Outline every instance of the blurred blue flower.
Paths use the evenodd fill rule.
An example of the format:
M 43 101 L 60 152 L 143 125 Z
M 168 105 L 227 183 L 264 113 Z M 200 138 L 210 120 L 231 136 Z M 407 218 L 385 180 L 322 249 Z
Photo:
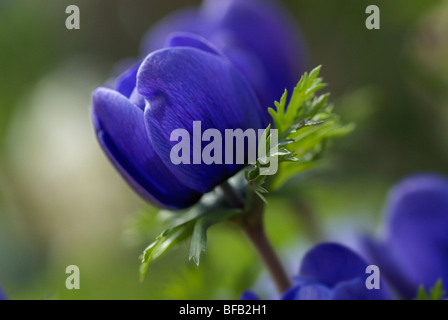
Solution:
M 240 300 L 259 300 L 259 299 L 258 295 L 251 291 L 245 291 L 240 298 Z
M 144 54 L 163 47 L 168 36 L 174 32 L 189 32 L 203 36 L 211 42 L 225 54 L 247 79 L 254 89 L 267 113 L 267 107 L 273 107 L 273 102 L 279 99 L 286 88 L 291 92 L 306 67 L 305 47 L 298 28 L 292 18 L 277 1 L 265 0 L 205 0 L 201 7 L 181 10 L 172 14 L 161 21 L 148 31 L 142 45 L 142 50 Z
M 386 208 L 386 224 L 383 236 L 377 240 L 366 238 L 363 242 L 366 252 L 379 267 L 391 283 L 403 297 L 409 299 L 416 298 L 419 286 L 423 285 L 426 290 L 433 288 L 438 280 L 442 280 L 444 292 L 448 292 L 448 179 L 435 175 L 416 175 L 408 178 L 396 185 L 390 192 Z
M 0 300 L 7 300 L 7 298 L 1 287 L 0 288 Z
M 351 250 L 341 245 L 332 243 L 323 243 L 315 247 L 307 253 L 303 259 L 300 270 L 299 275 L 294 278 L 294 285 L 280 298 L 283 300 L 383 300 L 390 299 L 390 295 L 388 290 L 381 282 L 380 289 L 367 289 L 365 283 L 369 274 L 366 274 L 366 269 L 368 265 L 360 256 Z M 253 300 L 258 298 L 255 294 L 250 291 L 246 291 L 240 299 Z
M 157 206 L 178 209 L 187 207 L 195 203 L 201 196 L 240 170 L 245 165 L 195 164 L 172 164 L 170 157 L 170 151 L 177 141 L 169 141 L 173 130 L 183 128 L 193 136 L 193 121 L 201 121 L 202 131 L 212 128 L 218 129 L 224 136 L 224 129 L 264 129 L 266 123 L 261 107 L 251 87 L 240 73 L 222 54 L 204 39 L 194 35 L 179 34 L 171 38 L 166 48 L 153 52 L 146 57 L 143 62 L 132 67 L 118 79 L 115 90 L 99 87 L 93 94 L 92 118 L 98 139 L 108 157 L 127 182 L 144 198 Z

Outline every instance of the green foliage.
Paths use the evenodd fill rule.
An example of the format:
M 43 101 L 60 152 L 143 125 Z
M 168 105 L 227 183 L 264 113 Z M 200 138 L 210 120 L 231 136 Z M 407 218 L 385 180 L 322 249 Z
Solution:
M 443 299 L 445 295 L 445 291 L 443 289 L 442 282 L 441 278 L 431 290 L 429 294 L 426 291 L 423 285 L 420 286 L 418 292 L 416 300 L 441 300 Z
M 207 238 L 206 233 L 209 227 L 215 224 L 228 219 L 241 212 L 241 210 L 233 209 L 224 206 L 220 194 L 216 193 L 217 192 L 204 196 L 202 201 L 198 204 L 185 211 L 180 212 L 162 211 L 158 214 L 161 216 L 162 222 L 168 226 L 144 251 L 141 257 L 142 263 L 140 270 L 140 278 L 142 281 L 146 277 L 150 264 L 159 258 L 170 249 L 176 245 L 191 237 L 190 252 L 189 259 L 194 261 L 195 265 L 199 265 L 201 252 L 205 251 Z
M 210 211 L 203 216 L 197 219 L 194 223 L 194 229 L 192 235 L 190 250 L 190 254 L 189 259 L 194 261 L 196 265 L 199 265 L 201 252 L 206 250 L 206 245 L 207 239 L 206 235 L 207 229 L 213 225 L 225 220 L 227 220 L 236 215 L 242 212 L 241 210 L 235 209 L 226 209 L 218 208 L 220 209 Z
M 346 135 L 355 128 L 352 124 L 344 125 L 333 111 L 332 106 L 328 104 L 330 94 L 315 95 L 320 90 L 326 86 L 319 77 L 320 66 L 303 75 L 294 90 L 287 106 L 288 94 L 286 89 L 279 102 L 275 102 L 276 110 L 269 108 L 269 112 L 273 118 L 275 126 L 278 131 L 278 144 L 268 150 L 266 159 L 259 158 L 253 168 L 246 176 L 249 182 L 255 186 L 256 193 L 266 202 L 264 195 L 268 190 L 260 188 L 266 181 L 267 177 L 260 174 L 261 169 L 274 157 L 278 157 L 279 170 L 269 187 L 276 189 L 294 175 L 309 169 L 316 165 L 316 162 L 320 157 L 329 139 Z M 266 141 L 266 147 L 270 146 L 271 133 Z M 269 134 L 270 126 L 264 131 Z

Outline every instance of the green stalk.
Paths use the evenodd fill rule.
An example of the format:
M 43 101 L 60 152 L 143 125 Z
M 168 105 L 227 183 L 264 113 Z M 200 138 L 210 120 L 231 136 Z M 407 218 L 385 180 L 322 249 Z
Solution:
M 258 196 L 252 191 L 250 185 L 248 188 L 248 194 L 247 199 L 248 203 L 245 203 L 242 197 L 226 182 L 220 186 L 228 202 L 233 207 L 246 210 L 245 214 L 239 217 L 238 218 L 237 223 L 250 241 L 268 270 L 274 282 L 279 294 L 283 294 L 286 290 L 290 288 L 292 284 L 282 264 L 270 242 L 266 234 L 263 222 L 264 204 Z

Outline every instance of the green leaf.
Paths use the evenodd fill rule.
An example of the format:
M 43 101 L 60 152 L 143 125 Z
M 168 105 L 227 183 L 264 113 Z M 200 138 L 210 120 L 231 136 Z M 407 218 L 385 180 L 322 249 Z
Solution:
M 141 258 L 142 260 L 142 264 L 140 268 L 140 277 L 141 281 L 145 279 L 150 264 L 159 258 L 171 248 L 189 238 L 193 234 L 196 221 L 205 215 L 210 214 L 222 205 L 222 199 L 215 193 L 210 193 L 205 195 L 204 195 L 200 202 L 187 210 L 174 212 L 167 210 L 161 210 L 159 213 L 159 218 L 167 227 L 144 251 Z
M 163 210 L 159 212 L 160 219 L 168 226 L 144 251 L 141 257 L 142 263 L 140 270 L 140 278 L 142 281 L 146 277 L 150 264 L 159 258 L 173 247 L 191 237 L 190 255 L 189 258 L 199 265 L 200 255 L 206 248 L 206 232 L 209 227 L 219 222 L 229 219 L 235 215 L 241 213 L 242 210 L 229 209 L 225 205 L 221 195 L 216 192 L 204 195 L 200 202 L 187 210 L 174 212 L 167 210 Z
M 199 265 L 201 253 L 206 250 L 207 234 L 206 234 L 209 227 L 220 222 L 228 219 L 242 212 L 241 210 L 233 209 L 228 209 L 219 211 L 206 215 L 195 222 L 194 229 L 191 241 L 190 248 L 190 254 L 189 259 L 194 261 L 195 265 Z
M 279 165 L 279 172 L 270 181 L 272 187 L 278 188 L 292 176 L 315 166 L 315 162 L 319 159 L 326 145 L 328 140 L 348 134 L 355 128 L 352 124 L 342 124 L 338 116 L 334 114 L 332 106 L 328 104 L 329 98 L 329 93 L 316 96 L 317 92 L 326 86 L 319 77 L 320 66 L 308 73 L 304 73 L 294 90 L 287 106 L 288 90 L 284 92 L 279 102 L 275 102 L 276 110 L 269 108 L 269 112 L 273 119 L 275 127 L 278 131 L 278 145 L 270 147 L 271 132 L 270 126 L 265 130 L 266 144 L 259 144 L 259 151 L 270 151 L 263 157 L 259 157 L 256 163 L 246 176 L 249 183 L 253 186 L 262 186 L 266 181 L 266 177 L 262 175 L 262 168 L 269 165 L 269 162 L 277 158 Z M 255 193 L 266 202 L 264 195 L 268 192 L 262 192 L 258 189 L 254 188 Z
M 416 300 L 441 300 L 443 299 L 445 295 L 445 291 L 443 290 L 442 281 L 440 278 L 431 290 L 429 294 L 426 292 L 424 287 L 422 284 L 419 288 Z
M 142 264 L 140 270 L 140 280 L 143 281 L 146 277 L 149 266 L 152 262 L 160 257 L 175 245 L 181 242 L 187 238 L 191 235 L 194 226 L 190 223 L 186 223 L 175 227 L 170 229 L 164 230 L 159 237 L 144 250 L 142 257 Z
M 416 300 L 430 300 L 428 295 L 425 290 L 423 285 L 421 285 L 418 290 L 418 292 Z
M 434 300 L 440 300 L 444 297 L 445 293 L 443 289 L 442 282 L 441 278 L 436 284 L 432 290 L 431 291 L 431 299 Z
M 276 178 L 272 184 L 271 187 L 272 190 L 277 190 L 283 185 L 292 177 L 302 172 L 315 168 L 319 164 L 315 161 L 305 161 L 301 162 L 296 162 L 282 163 Z
M 195 264 L 199 266 L 200 258 L 201 253 L 206 250 L 207 234 L 206 236 L 207 228 L 204 219 L 199 219 L 195 224 L 193 233 L 190 246 L 190 252 L 189 259 L 194 261 Z

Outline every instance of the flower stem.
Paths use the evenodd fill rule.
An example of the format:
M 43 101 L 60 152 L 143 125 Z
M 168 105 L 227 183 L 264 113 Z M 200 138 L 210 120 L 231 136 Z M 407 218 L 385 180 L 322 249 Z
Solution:
M 265 232 L 264 228 L 262 224 L 256 226 L 250 226 L 243 227 L 244 232 L 248 237 L 256 249 L 261 258 L 266 266 L 276 286 L 278 292 L 282 294 L 291 287 L 291 283 L 288 276 L 285 271 L 278 257 L 268 239 Z
M 267 268 L 271 276 L 279 293 L 282 294 L 292 285 L 288 276 L 282 264 L 270 242 L 265 232 L 265 229 L 263 223 L 264 203 L 253 193 L 248 190 L 248 201 L 251 202 L 249 206 L 246 206 L 241 196 L 226 182 L 221 187 L 229 204 L 237 208 L 245 209 L 245 207 L 249 207 L 246 213 L 240 217 L 237 222 L 240 227 L 249 239 Z

